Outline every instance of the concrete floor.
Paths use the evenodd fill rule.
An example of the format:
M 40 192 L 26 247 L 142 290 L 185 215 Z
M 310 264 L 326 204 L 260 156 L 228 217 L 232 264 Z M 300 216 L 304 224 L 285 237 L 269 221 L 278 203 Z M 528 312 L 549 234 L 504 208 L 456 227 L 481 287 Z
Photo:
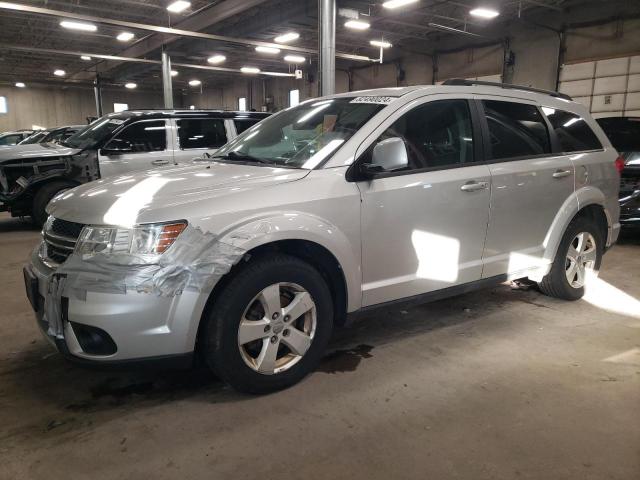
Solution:
M 21 267 L 39 237 L 27 224 L 1 216 L 0 227 L 0 478 L 12 479 L 219 478 L 335 478 L 504 479 L 640 479 L 640 301 L 640 240 L 629 238 L 606 255 L 600 281 L 586 300 L 568 303 L 545 297 L 535 291 L 500 287 L 404 311 L 385 312 L 336 333 L 331 350 L 320 370 L 292 389 L 268 396 L 249 397 L 234 392 L 204 371 L 164 373 L 96 372 L 68 364 L 39 335 L 23 290 Z

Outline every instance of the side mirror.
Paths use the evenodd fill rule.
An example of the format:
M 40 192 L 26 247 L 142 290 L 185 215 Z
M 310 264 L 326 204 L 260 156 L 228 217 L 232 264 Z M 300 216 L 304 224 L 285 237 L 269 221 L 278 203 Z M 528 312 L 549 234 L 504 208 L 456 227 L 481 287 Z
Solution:
M 404 140 L 398 137 L 392 137 L 376 144 L 373 150 L 371 164 L 362 164 L 361 172 L 367 176 L 370 177 L 378 173 L 390 172 L 402 169 L 408 167 L 408 154 Z
M 133 147 L 130 141 L 121 139 L 115 138 L 108 143 L 102 150 L 102 153 L 106 155 L 117 155 L 127 153 L 133 151 Z

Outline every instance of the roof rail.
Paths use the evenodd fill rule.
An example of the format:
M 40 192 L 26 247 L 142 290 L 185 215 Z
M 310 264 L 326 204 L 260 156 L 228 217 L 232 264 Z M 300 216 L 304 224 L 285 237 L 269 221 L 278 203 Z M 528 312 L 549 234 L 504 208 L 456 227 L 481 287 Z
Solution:
M 553 91 L 519 85 L 485 81 L 473 80 L 455 78 L 446 80 L 441 85 L 454 86 L 470 86 L 477 85 L 492 86 L 506 89 L 510 89 L 526 91 L 548 95 L 554 97 L 572 101 L 574 100 L 569 95 Z

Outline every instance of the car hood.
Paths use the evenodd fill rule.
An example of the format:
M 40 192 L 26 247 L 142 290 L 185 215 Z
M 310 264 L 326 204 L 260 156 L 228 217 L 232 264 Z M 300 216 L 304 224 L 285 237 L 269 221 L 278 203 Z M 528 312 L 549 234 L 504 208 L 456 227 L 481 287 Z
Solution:
M 309 170 L 213 162 L 195 162 L 187 166 L 159 169 L 107 178 L 77 187 L 54 198 L 47 208 L 48 213 L 55 217 L 79 223 L 131 226 L 140 223 L 157 222 L 186 219 L 204 212 L 208 215 L 216 213 L 216 199 L 239 194 L 249 189 L 264 188 L 301 179 L 308 175 Z
M 10 146 L 10 147 L 4 149 L 0 149 L 0 164 L 13 160 L 29 160 L 41 158 L 47 158 L 74 155 L 82 150 L 62 146 L 54 143 L 47 143 L 45 144 L 31 144 Z

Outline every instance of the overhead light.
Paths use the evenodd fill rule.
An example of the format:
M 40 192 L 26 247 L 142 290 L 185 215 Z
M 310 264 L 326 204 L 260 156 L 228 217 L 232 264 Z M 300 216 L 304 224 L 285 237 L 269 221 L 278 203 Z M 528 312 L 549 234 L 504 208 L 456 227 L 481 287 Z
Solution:
M 242 73 L 253 74 L 255 74 L 260 73 L 260 69 L 256 67 L 242 67 L 241 70 Z
M 397 8 L 414 3 L 415 3 L 419 0 L 388 0 L 381 5 L 385 8 L 392 9 L 393 9 Z
M 213 64 L 218 64 L 223 62 L 226 60 L 226 56 L 225 56 L 221 54 L 217 54 L 208 58 L 208 63 Z
M 258 46 L 254 48 L 256 52 L 268 54 L 276 54 L 280 53 L 280 48 L 262 46 Z
M 388 48 L 392 47 L 392 44 L 388 42 L 384 41 L 372 40 L 371 39 L 370 44 L 373 46 L 381 48 Z
M 489 8 L 485 8 L 479 7 L 481 8 L 476 8 L 470 11 L 469 13 L 473 16 L 485 19 L 492 19 L 498 16 L 499 12 L 493 9 Z
M 21 82 L 16 82 L 15 85 L 15 87 L 20 88 L 24 88 L 26 87 L 25 83 Z
M 296 75 L 291 73 L 277 72 L 264 71 L 262 74 L 270 76 L 279 77 L 293 77 Z
M 178 71 L 172 70 L 171 69 L 170 75 L 173 77 L 177 76 L 179 73 Z
M 195 80 L 191 80 L 187 83 L 191 86 L 197 86 L 201 85 L 202 82 L 199 80 L 193 79 Z
M 173 13 L 179 13 L 187 9 L 191 6 L 191 2 L 188 1 L 178 0 L 167 6 L 167 10 Z
M 137 86 L 137 84 L 132 82 L 128 82 L 130 83 L 126 83 L 125 86 L 128 89 L 135 89 Z
M 275 40 L 276 43 L 286 43 L 291 42 L 298 39 L 300 36 L 300 34 L 295 32 L 289 32 L 287 33 L 286 33 L 276 37 Z
M 284 58 L 285 61 L 291 63 L 300 64 L 305 62 L 306 58 L 302 56 L 296 55 L 286 55 Z
M 116 37 L 117 39 L 118 40 L 122 42 L 127 42 L 133 39 L 135 36 L 133 33 L 129 32 L 122 32 Z
M 60 26 L 67 29 L 76 30 L 82 31 L 93 32 L 97 31 L 97 26 L 93 24 L 73 21 L 64 20 L 60 22 Z
M 83 55 L 79 58 L 81 58 L 81 60 L 86 61 L 90 61 L 93 59 L 89 56 Z
M 53 72 L 55 76 L 65 76 L 66 74 L 67 73 L 63 70 L 61 69 L 57 69 Z
M 368 22 L 359 20 L 350 20 L 344 23 L 345 27 L 357 30 L 365 30 L 369 28 L 370 28 L 370 24 Z

